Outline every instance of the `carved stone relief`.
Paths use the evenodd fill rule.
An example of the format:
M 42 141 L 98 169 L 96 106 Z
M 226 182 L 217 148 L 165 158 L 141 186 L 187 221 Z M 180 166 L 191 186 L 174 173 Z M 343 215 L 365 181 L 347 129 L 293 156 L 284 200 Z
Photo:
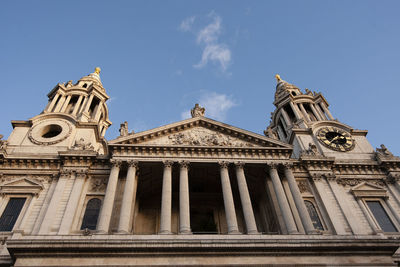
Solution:
M 90 187 L 89 191 L 92 192 L 104 192 L 106 190 L 107 182 L 107 178 L 105 177 L 101 177 L 103 178 L 91 178 Z
M 254 145 L 248 142 L 241 140 L 238 138 L 230 136 L 201 127 L 197 127 L 183 132 L 176 133 L 171 135 L 147 142 L 146 144 L 154 144 L 177 145 L 202 146 L 219 146 L 242 147 L 254 147 Z
M 72 147 L 73 150 L 94 150 L 94 149 L 93 145 L 89 142 L 84 142 L 86 141 L 82 138 L 79 138 L 81 139 L 75 141 L 75 143 Z
M 311 192 L 308 182 L 305 180 L 300 180 L 298 181 L 297 182 L 299 188 L 300 192 L 301 193 L 311 193 Z

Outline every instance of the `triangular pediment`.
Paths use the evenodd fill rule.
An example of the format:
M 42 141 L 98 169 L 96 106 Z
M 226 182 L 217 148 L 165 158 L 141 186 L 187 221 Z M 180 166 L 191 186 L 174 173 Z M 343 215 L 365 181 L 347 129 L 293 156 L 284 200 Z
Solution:
M 254 133 L 226 124 L 203 117 L 196 117 L 146 131 L 129 135 L 124 137 L 120 137 L 109 142 L 110 145 L 117 144 L 136 144 L 140 145 L 177 146 L 196 146 L 219 147 L 247 147 L 251 148 L 264 147 L 269 147 L 291 149 L 292 145 Z
M 0 186 L 0 192 L 3 193 L 15 193 L 22 194 L 20 193 L 29 194 L 36 194 L 42 190 L 43 189 L 43 185 L 36 181 L 26 178 L 19 178 L 19 179 L 3 182 Z
M 354 186 L 351 190 L 352 193 L 357 197 L 387 197 L 387 193 L 385 189 L 384 188 L 372 183 L 366 182 L 362 182 L 361 184 Z

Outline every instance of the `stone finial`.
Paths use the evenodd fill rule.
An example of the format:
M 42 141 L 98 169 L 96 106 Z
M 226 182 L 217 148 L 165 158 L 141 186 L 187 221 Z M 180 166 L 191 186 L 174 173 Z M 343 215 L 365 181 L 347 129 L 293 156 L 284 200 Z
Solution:
M 101 70 L 101 68 L 100 67 L 96 67 L 94 72 L 98 75 L 100 74 Z
M 204 107 L 200 107 L 198 103 L 197 102 L 192 110 L 191 108 L 191 114 L 192 118 L 199 117 L 203 117 L 205 113 L 205 109 Z
M 282 80 L 279 74 L 276 74 L 275 77 L 276 78 L 278 83 L 281 81 L 282 81 Z

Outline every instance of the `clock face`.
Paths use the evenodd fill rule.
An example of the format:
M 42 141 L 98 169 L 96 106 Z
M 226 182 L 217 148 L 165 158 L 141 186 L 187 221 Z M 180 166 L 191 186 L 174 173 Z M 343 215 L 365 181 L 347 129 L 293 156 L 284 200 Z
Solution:
M 343 130 L 339 128 L 333 127 L 325 127 L 320 129 L 317 133 L 317 139 L 324 145 L 329 148 L 334 150 L 343 152 L 352 150 L 354 148 L 355 144 L 353 139 L 349 132 Z

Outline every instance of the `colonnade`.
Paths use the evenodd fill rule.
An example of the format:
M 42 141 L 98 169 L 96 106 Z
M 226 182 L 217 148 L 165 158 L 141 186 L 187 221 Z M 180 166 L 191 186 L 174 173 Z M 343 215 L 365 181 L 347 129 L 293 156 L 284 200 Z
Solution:
M 128 167 L 126 182 L 122 198 L 121 210 L 119 219 L 118 232 L 123 233 L 128 233 L 131 224 L 132 212 L 136 198 L 138 161 L 127 161 Z M 163 179 L 162 184 L 161 207 L 159 234 L 172 234 L 171 224 L 172 216 L 172 171 L 173 161 L 163 161 Z M 113 209 L 119 174 L 122 162 L 118 160 L 112 160 L 112 167 L 109 178 L 103 203 L 98 220 L 97 229 L 100 233 L 108 233 Z M 189 167 L 190 163 L 186 161 L 179 161 L 179 234 L 191 234 L 190 219 L 189 188 Z M 269 174 L 264 179 L 271 179 L 279 207 L 282 213 L 283 219 L 289 234 L 295 234 L 299 232 L 297 227 L 277 169 L 278 165 L 275 163 L 270 163 L 267 168 Z M 223 161 L 218 163 L 219 167 L 225 213 L 228 230 L 228 234 L 238 234 L 239 230 L 228 169 L 231 163 Z M 234 163 L 241 204 L 245 221 L 247 234 L 258 234 L 258 232 L 244 170 L 244 163 L 240 162 Z M 299 215 L 306 233 L 310 234 L 315 232 L 313 225 L 301 195 L 289 164 L 284 164 L 284 173 L 287 181 Z

